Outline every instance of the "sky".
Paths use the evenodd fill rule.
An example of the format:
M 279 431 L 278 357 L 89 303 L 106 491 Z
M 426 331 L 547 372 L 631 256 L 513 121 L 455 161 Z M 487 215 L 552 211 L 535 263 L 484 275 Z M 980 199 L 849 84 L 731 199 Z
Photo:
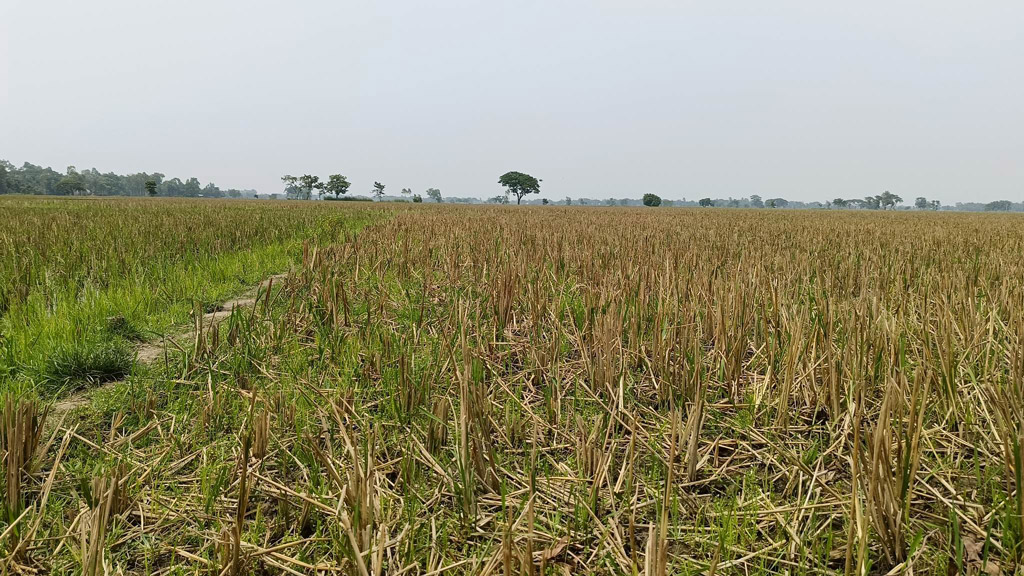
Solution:
M 389 190 L 439 188 L 445 196 L 491 197 L 501 192 L 497 177 L 512 169 L 542 178 L 542 197 L 637 198 L 650 191 L 668 199 L 759 196 L 808 201 L 894 192 L 910 204 L 917 195 L 949 203 L 1024 197 L 1024 1 L 965 2 L 948 0 L 837 2 L 740 0 L 714 1 L 299 0 L 287 2 L 194 0 L 0 0 L 0 159 L 64 168 L 71 165 L 121 173 L 145 171 L 279 193 L 283 174 L 346 174 L 355 193 L 368 193 L 376 180 Z

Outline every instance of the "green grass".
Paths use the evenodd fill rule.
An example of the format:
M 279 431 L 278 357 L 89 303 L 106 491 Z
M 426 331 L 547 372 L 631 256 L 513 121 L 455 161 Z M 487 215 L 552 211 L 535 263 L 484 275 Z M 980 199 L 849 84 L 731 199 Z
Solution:
M 328 238 L 341 231 L 337 220 L 358 226 L 373 218 L 362 209 L 276 203 L 130 200 L 34 199 L 0 197 L 0 217 L 15 225 L 0 233 L 0 245 L 15 245 L 19 233 L 30 239 L 0 260 L 0 385 L 22 378 L 58 389 L 125 376 L 131 366 L 130 343 L 155 339 L 188 322 L 194 311 L 205 311 L 295 264 L 302 254 L 302 241 Z M 46 232 L 30 236 L 30 226 Z
M 72 340 L 62 344 L 53 350 L 43 367 L 41 375 L 46 383 L 63 388 L 77 384 L 93 384 L 120 379 L 129 373 L 133 364 L 133 350 L 127 342 L 121 339 L 108 339 L 98 338 L 93 340 Z

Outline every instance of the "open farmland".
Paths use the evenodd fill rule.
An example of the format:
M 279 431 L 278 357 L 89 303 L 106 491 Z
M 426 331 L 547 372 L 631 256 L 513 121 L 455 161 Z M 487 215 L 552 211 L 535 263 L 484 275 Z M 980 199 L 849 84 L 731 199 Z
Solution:
M 4 304 L 4 510 L 0 526 L 0 569 L 11 572 L 163 574 L 756 574 L 1015 573 L 1024 557 L 1024 261 L 1024 220 L 1010 215 L 360 204 L 124 201 L 53 202 L 20 199 L 0 202 L 0 290 Z M 193 324 L 192 332 L 169 340 L 160 362 L 129 364 L 108 377 L 54 376 L 52 359 L 64 347 L 119 342 L 120 349 Z M 217 303 L 289 267 L 289 276 L 217 324 L 195 321 Z M 48 405 L 83 386 L 96 388 L 88 405 L 45 425 Z M 129 318 L 133 337 L 111 334 L 113 317 Z

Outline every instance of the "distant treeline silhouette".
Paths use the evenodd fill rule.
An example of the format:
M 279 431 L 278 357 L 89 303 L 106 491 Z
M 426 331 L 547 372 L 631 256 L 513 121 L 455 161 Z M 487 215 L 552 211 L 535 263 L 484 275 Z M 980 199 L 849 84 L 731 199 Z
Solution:
M 94 168 L 80 171 L 71 165 L 62 173 L 26 162 L 20 168 L 5 160 L 0 160 L 0 194 L 76 195 L 129 196 L 145 196 L 150 195 L 188 197 L 232 197 L 255 196 L 255 190 L 221 189 L 212 182 L 202 186 L 197 178 L 188 178 L 184 182 L 178 178 L 167 179 L 162 173 L 139 173 L 119 175 L 112 172 L 102 173 Z
M 161 173 L 136 173 L 125 175 L 102 173 L 94 168 L 80 171 L 71 165 L 63 173 L 26 162 L 20 168 L 5 160 L 0 160 L 0 194 L 136 196 L 150 196 L 260 198 L 256 190 L 221 189 L 212 182 L 202 185 L 197 178 L 167 178 Z M 939 201 L 918 196 L 910 206 L 898 195 L 886 191 L 881 194 L 849 199 L 836 198 L 822 202 L 806 202 L 776 198 L 763 198 L 756 194 L 740 198 L 664 199 L 655 194 L 648 193 L 639 198 L 603 199 L 578 198 L 522 200 L 522 204 L 543 205 L 622 206 L 793 209 L 936 210 L 981 211 L 1024 211 L 1024 204 L 1001 200 L 985 203 L 971 202 L 942 206 Z M 264 194 L 262 198 L 312 199 L 315 190 L 321 199 L 370 200 L 367 196 L 344 196 L 350 185 L 344 176 L 334 175 L 321 182 L 317 176 L 306 175 L 301 177 L 284 176 L 285 189 L 283 193 Z M 470 197 L 442 197 L 439 189 L 431 188 L 424 193 L 429 200 L 435 202 L 470 204 L 481 203 L 509 203 L 509 194 L 501 194 L 485 199 Z M 422 202 L 424 198 L 407 188 L 401 190 L 402 196 L 384 196 L 384 184 L 376 182 L 372 192 L 377 200 Z

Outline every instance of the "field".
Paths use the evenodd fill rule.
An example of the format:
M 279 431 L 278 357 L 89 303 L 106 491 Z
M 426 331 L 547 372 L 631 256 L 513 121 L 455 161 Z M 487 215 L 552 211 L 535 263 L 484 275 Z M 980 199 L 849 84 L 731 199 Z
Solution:
M 25 197 L 0 197 L 0 340 L 0 377 L 45 380 L 54 388 L 83 379 L 99 380 L 123 375 L 130 366 L 130 343 L 163 334 L 170 327 L 187 321 L 194 306 L 208 307 L 273 273 L 285 270 L 296 257 L 304 239 L 329 232 L 333 221 L 321 208 L 280 203 L 194 202 L 179 200 L 90 199 L 79 201 Z M 69 375 L 57 359 L 74 359 L 82 372 Z
M 2 297 L 4 508 L 0 521 L 0 569 L 6 573 L 243 574 L 888 574 L 1019 574 L 1024 556 L 1024 220 L 1012 215 L 368 204 L 364 203 L 36 200 L 0 199 L 0 293 Z M 218 324 L 202 321 L 203 313 L 284 269 L 290 273 Z M 47 423 L 49 405 L 85 388 L 89 404 Z M 149 364 L 132 360 L 131 347 L 166 337 L 165 355 Z M 118 351 L 117 371 L 97 369 L 92 360 L 113 345 Z

